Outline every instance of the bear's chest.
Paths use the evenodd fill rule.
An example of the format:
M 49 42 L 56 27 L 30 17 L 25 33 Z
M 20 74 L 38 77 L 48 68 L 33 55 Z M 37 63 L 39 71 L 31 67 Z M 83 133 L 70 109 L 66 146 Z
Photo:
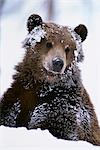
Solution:
M 35 109 L 31 116 L 31 120 L 30 120 L 28 128 L 30 129 L 35 128 L 47 129 L 55 136 L 59 138 L 71 140 L 77 140 L 79 139 L 78 134 L 78 130 L 81 125 L 83 131 L 85 126 L 87 126 L 88 127 L 90 123 L 90 117 L 88 112 L 82 103 L 82 101 L 81 97 L 76 96 L 78 95 L 71 96 L 67 94 L 65 94 L 65 95 L 57 97 L 56 97 L 49 103 L 44 103 L 35 108 Z
M 54 100 L 49 106 L 50 112 L 48 114 L 48 128 L 49 130 L 53 135 L 59 137 L 57 138 L 71 139 L 76 140 L 78 139 L 77 134 L 77 130 L 76 132 L 77 128 L 76 129 L 77 125 L 77 116 L 79 109 L 79 104 L 77 103 L 75 103 L 75 98 L 73 99 L 68 98 L 68 95 L 63 96 L 65 97 L 59 98 L 54 99 Z

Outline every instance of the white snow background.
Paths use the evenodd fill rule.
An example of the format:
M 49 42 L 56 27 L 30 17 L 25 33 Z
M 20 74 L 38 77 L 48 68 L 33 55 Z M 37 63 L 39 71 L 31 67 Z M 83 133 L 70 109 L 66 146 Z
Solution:
M 62 25 L 66 25 L 74 27 L 81 23 L 85 24 L 88 29 L 88 35 L 87 39 L 83 42 L 83 47 L 85 58 L 84 62 L 80 66 L 82 69 L 82 76 L 83 82 L 90 96 L 96 112 L 99 121 L 100 123 L 100 91 L 99 93 L 100 85 L 100 46 L 100 0 L 54 0 L 55 8 L 55 14 L 53 20 L 54 22 Z M 30 14 L 35 13 L 39 14 L 46 22 L 46 13 L 45 9 L 47 0 L 16 0 L 12 1 L 10 0 L 6 0 L 3 11 L 2 18 L 0 18 L 1 33 L 0 38 L 0 85 L 1 83 L 0 90 L 0 96 L 5 92 L 10 85 L 12 81 L 12 76 L 14 73 L 14 67 L 18 62 L 22 60 L 24 53 L 24 49 L 21 48 L 21 43 L 25 37 L 27 33 L 26 28 L 26 21 Z M 99 150 L 100 147 L 94 146 L 86 142 L 78 141 L 78 142 L 59 140 L 52 136 L 47 130 L 41 131 L 40 129 L 36 130 L 32 130 L 28 131 L 28 130 L 24 128 L 19 128 L 17 129 L 0 126 L 0 150 L 47 150 L 51 149 L 58 150 Z

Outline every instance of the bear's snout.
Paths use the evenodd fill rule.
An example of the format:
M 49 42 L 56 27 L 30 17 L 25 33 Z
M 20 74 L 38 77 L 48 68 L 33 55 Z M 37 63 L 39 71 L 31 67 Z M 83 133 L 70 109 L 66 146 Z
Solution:
M 52 67 L 54 72 L 61 72 L 62 69 L 64 65 L 64 63 L 62 59 L 58 57 L 55 57 L 52 61 Z
M 62 74 L 64 71 L 66 67 L 66 63 L 64 61 L 63 57 L 57 56 L 53 56 L 53 58 L 51 58 L 51 55 L 50 57 L 46 57 L 43 62 L 43 66 L 49 73 L 52 72 L 54 74 Z

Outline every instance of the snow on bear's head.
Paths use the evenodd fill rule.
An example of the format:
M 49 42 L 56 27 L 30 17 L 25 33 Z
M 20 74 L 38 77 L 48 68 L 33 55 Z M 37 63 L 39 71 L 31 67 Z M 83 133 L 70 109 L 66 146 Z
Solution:
M 54 23 L 48 22 L 43 22 L 41 17 L 39 15 L 33 14 L 28 18 L 27 25 L 28 33 L 23 43 L 23 47 L 27 49 L 27 54 L 29 61 L 31 65 L 31 68 L 33 64 L 32 72 L 33 71 L 34 71 L 35 77 L 40 80 L 46 80 L 50 81 L 54 80 L 57 76 L 61 76 L 65 74 L 66 74 L 66 72 L 72 69 L 74 65 L 83 60 L 82 42 L 86 39 L 87 33 L 87 28 L 83 25 L 81 24 L 76 27 L 77 28 L 72 29 L 72 28 L 68 26 L 64 26 L 58 25 Z

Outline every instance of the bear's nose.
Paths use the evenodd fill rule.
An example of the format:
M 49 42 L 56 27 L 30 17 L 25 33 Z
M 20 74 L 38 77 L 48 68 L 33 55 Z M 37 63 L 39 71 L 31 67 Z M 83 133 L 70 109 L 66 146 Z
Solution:
M 62 69 L 64 65 L 64 63 L 62 59 L 57 57 L 52 60 L 53 70 L 55 72 L 60 72 Z

